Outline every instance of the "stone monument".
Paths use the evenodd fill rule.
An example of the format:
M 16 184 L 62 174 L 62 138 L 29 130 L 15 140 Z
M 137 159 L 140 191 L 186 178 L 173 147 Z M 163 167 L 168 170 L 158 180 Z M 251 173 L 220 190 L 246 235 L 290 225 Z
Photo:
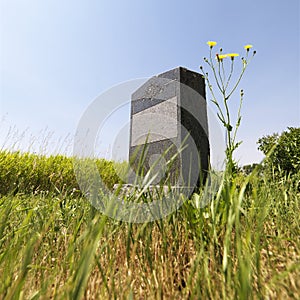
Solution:
M 131 103 L 131 112 L 129 158 L 134 175 L 131 180 L 133 184 L 137 177 L 141 178 L 149 172 L 152 185 L 163 184 L 169 184 L 173 186 L 185 186 L 194 187 L 199 186 L 200 182 L 205 179 L 209 164 L 209 158 L 210 152 L 208 134 L 207 107 L 205 97 L 205 82 L 201 74 L 180 67 L 171 70 L 151 78 L 132 94 Z

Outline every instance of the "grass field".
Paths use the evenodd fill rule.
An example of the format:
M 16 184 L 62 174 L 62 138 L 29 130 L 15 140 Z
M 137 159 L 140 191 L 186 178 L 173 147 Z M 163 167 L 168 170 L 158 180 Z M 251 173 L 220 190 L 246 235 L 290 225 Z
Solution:
M 13 153 L 1 151 L 0 159 L 0 299 L 234 299 L 300 299 L 300 207 L 299 176 L 277 178 L 254 171 L 249 175 L 240 174 L 229 184 L 225 177 L 221 188 L 210 204 L 202 208 L 197 205 L 198 195 L 186 200 L 180 209 L 162 220 L 141 224 L 131 224 L 110 219 L 91 206 L 79 191 L 73 171 L 71 159 L 63 156 L 48 157 L 18 152 Z M 118 180 L 111 163 L 103 160 L 98 162 L 100 172 L 108 186 L 112 186 Z

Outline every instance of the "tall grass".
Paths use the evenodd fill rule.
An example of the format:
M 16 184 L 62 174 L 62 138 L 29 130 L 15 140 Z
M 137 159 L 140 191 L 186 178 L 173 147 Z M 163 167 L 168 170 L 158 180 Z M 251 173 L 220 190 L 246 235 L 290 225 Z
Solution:
M 92 207 L 84 197 L 66 192 L 77 188 L 69 159 L 63 156 L 49 157 L 28 154 L 0 152 L 1 192 L 0 207 L 0 294 L 2 299 L 201 299 L 235 299 L 269 299 L 300 298 L 300 276 L 299 191 L 297 187 L 297 178 L 284 177 L 279 181 L 253 172 L 248 176 L 240 174 L 228 185 L 225 177 L 219 191 L 210 203 L 204 207 L 197 205 L 197 199 L 201 198 L 203 191 L 186 200 L 181 208 L 164 219 L 139 225 L 116 221 L 107 217 Z M 102 172 L 111 172 L 111 166 Z M 115 178 L 109 173 L 106 178 Z
M 17 194 L 18 193 L 22 193 L 26 194 L 43 192 L 60 194 L 63 193 L 70 195 L 75 193 L 80 190 L 73 170 L 73 158 L 61 155 L 54 155 L 48 156 L 29 153 L 23 153 L 19 151 L 12 152 L 8 151 L 0 151 L 0 195 L 6 195 L 9 193 Z M 107 187 L 112 188 L 114 184 L 119 182 L 119 178 L 114 168 L 115 163 L 101 159 L 97 159 L 96 163 L 103 181 Z

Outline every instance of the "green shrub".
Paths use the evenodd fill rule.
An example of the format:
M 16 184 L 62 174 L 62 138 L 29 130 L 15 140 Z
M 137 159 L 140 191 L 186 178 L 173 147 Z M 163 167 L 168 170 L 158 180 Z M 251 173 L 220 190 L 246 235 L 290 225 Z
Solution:
M 274 134 L 265 136 L 261 138 L 257 142 L 259 146 L 258 149 L 264 153 L 267 157 L 265 164 L 268 170 L 271 170 L 277 174 L 292 175 L 300 173 L 300 128 L 288 127 L 288 130 L 284 132 L 280 135 L 276 133 Z

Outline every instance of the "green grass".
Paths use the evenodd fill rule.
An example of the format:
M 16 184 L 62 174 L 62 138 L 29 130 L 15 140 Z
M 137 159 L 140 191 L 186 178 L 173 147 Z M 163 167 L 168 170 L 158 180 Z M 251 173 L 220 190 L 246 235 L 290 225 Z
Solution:
M 74 193 L 78 188 L 73 172 L 71 159 L 63 156 L 46 157 L 29 154 L 1 152 L 0 157 L 0 295 L 1 299 L 198 299 L 275 299 L 300 299 L 300 233 L 299 228 L 300 194 L 297 185 L 299 178 L 284 177 L 279 180 L 253 172 L 248 176 L 241 174 L 230 184 L 224 180 L 223 187 L 208 206 L 200 208 L 196 205 L 197 195 L 186 201 L 180 209 L 162 220 L 138 225 L 125 223 L 108 218 L 92 207 L 80 193 Z M 118 181 L 111 164 L 102 160 L 99 164 L 99 170 L 110 187 Z
M 73 159 L 62 155 L 50 156 L 39 155 L 28 153 L 23 153 L 19 151 L 14 152 L 4 151 L 0 151 L 0 195 L 6 195 L 10 193 L 17 194 L 24 193 L 22 194 L 53 193 L 70 195 L 76 193 L 79 189 L 73 169 Z M 97 158 L 96 163 L 102 179 L 108 188 L 112 188 L 115 183 L 118 183 L 118 176 L 115 171 L 114 166 L 119 164 Z

